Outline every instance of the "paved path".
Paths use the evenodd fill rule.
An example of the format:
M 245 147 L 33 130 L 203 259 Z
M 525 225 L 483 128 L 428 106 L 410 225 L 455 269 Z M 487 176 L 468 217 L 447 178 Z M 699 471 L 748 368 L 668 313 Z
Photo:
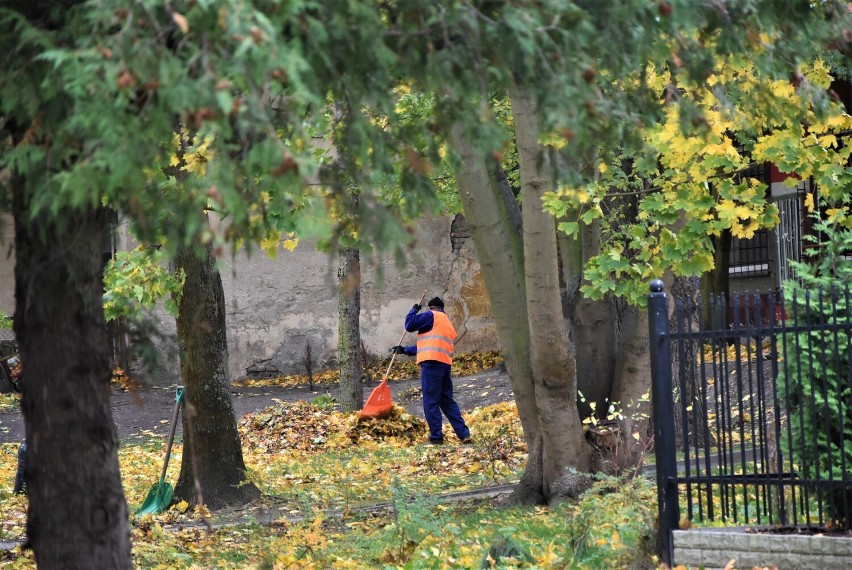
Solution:
M 166 438 L 172 415 L 175 396 L 175 387 L 150 387 L 131 392 L 123 390 L 116 385 L 113 389 L 111 404 L 113 417 L 121 440 L 159 436 Z M 288 402 L 308 401 L 327 393 L 335 397 L 339 390 L 336 385 L 318 386 L 312 391 L 306 386 L 288 387 L 276 386 L 232 387 L 232 400 L 237 418 L 249 413 L 271 406 L 279 400 Z M 454 379 L 456 398 L 463 412 L 469 408 L 513 399 L 508 377 L 501 367 Z M 392 391 L 394 402 L 405 407 L 410 414 L 423 418 L 419 378 L 389 382 Z M 23 419 L 19 410 L 0 413 L 0 443 L 21 442 L 24 438 Z M 364 387 L 365 401 L 375 387 L 375 383 Z

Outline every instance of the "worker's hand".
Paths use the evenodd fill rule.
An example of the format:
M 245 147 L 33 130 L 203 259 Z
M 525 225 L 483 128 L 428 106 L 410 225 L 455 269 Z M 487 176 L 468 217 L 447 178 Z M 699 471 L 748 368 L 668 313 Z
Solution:
M 421 309 L 422 308 L 420 304 L 416 304 L 411 308 L 417 312 L 419 312 Z
M 398 345 L 391 348 L 391 352 L 394 354 L 405 354 L 405 347 L 401 346 L 402 345 Z

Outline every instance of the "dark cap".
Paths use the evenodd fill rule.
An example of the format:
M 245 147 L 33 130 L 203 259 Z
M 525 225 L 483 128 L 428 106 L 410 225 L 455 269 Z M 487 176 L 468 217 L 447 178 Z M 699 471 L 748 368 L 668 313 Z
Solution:
M 444 303 L 441 298 L 437 297 L 435 297 L 428 301 L 428 305 L 427 306 L 431 307 L 435 307 L 444 308 Z

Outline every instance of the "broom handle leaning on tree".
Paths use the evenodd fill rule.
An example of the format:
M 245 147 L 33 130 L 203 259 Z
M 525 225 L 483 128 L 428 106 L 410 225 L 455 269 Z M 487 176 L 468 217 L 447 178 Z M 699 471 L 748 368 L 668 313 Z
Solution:
M 181 402 L 183 398 L 183 393 L 184 387 L 177 388 L 176 396 L 176 400 L 171 424 L 170 433 L 165 454 L 164 463 L 161 474 L 160 481 L 164 481 L 168 466 L 172 447 L 176 430 L 177 419 L 179 414 Z
M 387 381 L 390 371 L 396 356 L 396 352 L 393 351 L 391 360 L 384 376 L 383 381 Z M 422 306 L 423 301 L 424 303 L 426 292 L 427 294 L 428 289 L 423 292 L 420 300 L 417 304 Z M 396 346 L 400 346 L 407 332 L 408 331 L 404 330 Z

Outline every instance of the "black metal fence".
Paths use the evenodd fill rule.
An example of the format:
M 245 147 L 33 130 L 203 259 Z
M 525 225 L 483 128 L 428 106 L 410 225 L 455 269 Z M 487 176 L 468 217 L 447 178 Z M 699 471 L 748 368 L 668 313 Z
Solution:
M 677 301 L 670 319 L 670 300 L 660 281 L 653 282 L 648 300 L 653 382 L 652 397 L 662 556 L 665 562 L 672 563 L 671 531 L 678 528 L 680 521 L 721 521 L 730 526 L 800 526 L 817 527 L 852 526 L 852 300 L 849 289 L 805 292 L 786 301 L 774 295 L 733 297 L 729 303 L 722 300 Z

